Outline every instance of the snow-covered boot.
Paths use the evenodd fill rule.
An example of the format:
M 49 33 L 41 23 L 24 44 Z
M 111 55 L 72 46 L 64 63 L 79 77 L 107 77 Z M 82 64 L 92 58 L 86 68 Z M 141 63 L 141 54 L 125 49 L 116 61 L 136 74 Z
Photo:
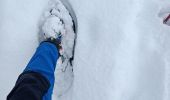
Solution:
M 74 12 L 73 11 L 73 10 L 67 1 L 65 0 L 59 1 L 61 0 L 51 0 L 50 4 L 49 2 L 49 7 L 45 13 L 41 22 L 43 22 L 41 28 L 42 26 L 41 35 L 41 41 L 49 41 L 55 43 L 59 51 L 59 54 L 60 56 L 57 62 L 56 73 L 55 77 L 56 75 L 55 87 L 57 87 L 57 89 L 54 88 L 54 92 L 55 91 L 57 96 L 60 96 L 67 91 L 72 84 L 73 78 L 73 68 L 74 52 L 76 39 L 77 27 L 77 20 Z

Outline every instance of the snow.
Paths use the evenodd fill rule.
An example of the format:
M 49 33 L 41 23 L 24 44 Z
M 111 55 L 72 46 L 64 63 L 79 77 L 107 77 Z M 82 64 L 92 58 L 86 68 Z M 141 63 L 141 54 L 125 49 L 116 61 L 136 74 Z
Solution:
M 64 30 L 64 26 L 58 17 L 53 16 L 49 16 L 51 17 L 47 18 L 46 22 L 45 22 L 43 27 L 42 27 L 44 34 L 45 39 L 52 37 L 54 38 L 58 38 L 59 37 L 59 33 L 62 33 L 60 32 L 64 33 L 62 32 Z
M 170 2 L 167 0 L 82 0 L 69 0 L 75 10 L 78 20 L 78 36 L 75 54 L 74 71 L 74 81 L 70 90 L 61 97 L 57 99 L 54 93 L 54 100 L 169 100 L 170 98 L 170 42 L 170 27 L 163 24 L 163 16 L 169 11 Z M 20 74 L 33 54 L 38 44 L 38 34 L 39 30 L 38 26 L 39 20 L 47 4 L 48 0 L 0 0 L 0 48 L 0 66 L 1 70 L 0 77 L 0 99 L 4 100 L 6 96 L 13 87 L 18 75 Z M 162 10 L 159 10 L 163 7 L 166 7 Z

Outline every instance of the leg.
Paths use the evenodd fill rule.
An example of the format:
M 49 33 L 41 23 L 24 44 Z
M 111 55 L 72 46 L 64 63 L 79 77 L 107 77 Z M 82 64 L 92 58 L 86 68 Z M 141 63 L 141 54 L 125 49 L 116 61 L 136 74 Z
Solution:
M 54 85 L 54 73 L 57 60 L 60 55 L 61 61 L 61 66 L 63 67 L 68 66 L 64 64 L 69 62 L 71 66 L 71 64 L 73 59 L 75 43 L 76 35 L 75 37 L 77 30 L 77 23 L 76 18 L 72 13 L 67 10 L 68 6 L 66 8 L 60 0 L 57 0 L 51 7 L 46 15 L 44 24 L 42 27 L 42 34 L 41 34 L 43 38 L 42 41 L 47 41 L 40 44 L 40 46 L 38 47 L 36 52 L 28 64 L 24 71 L 19 77 L 14 88 L 8 96 L 7 99 L 8 100 L 51 100 L 51 97 Z
M 43 100 L 51 100 L 52 90 L 53 92 L 54 80 L 54 74 L 57 58 L 58 60 L 58 51 L 55 45 L 49 42 L 44 42 L 42 43 L 41 43 L 36 52 L 28 64 L 26 68 L 22 74 L 20 75 L 14 88 L 8 96 L 7 99 L 10 100 L 22 100 L 26 98 L 29 100 L 42 100 L 43 97 Z
M 35 54 L 27 66 L 25 70 L 26 71 L 34 71 L 39 73 L 46 77 L 50 83 L 50 89 L 49 89 L 47 94 L 44 96 L 45 100 L 51 100 L 51 95 L 53 90 L 54 82 L 54 73 L 57 60 L 59 55 L 58 56 L 58 51 L 54 44 L 48 43 L 49 42 L 45 42 L 41 43 L 37 50 Z

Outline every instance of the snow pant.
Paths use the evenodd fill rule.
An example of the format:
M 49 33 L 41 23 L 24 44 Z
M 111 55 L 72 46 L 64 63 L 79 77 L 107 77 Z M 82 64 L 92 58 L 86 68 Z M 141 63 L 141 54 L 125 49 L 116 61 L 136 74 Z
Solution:
M 13 89 L 7 97 L 7 100 L 51 100 L 54 84 L 54 74 L 57 58 L 58 60 L 59 55 L 58 51 L 56 47 L 53 43 L 47 42 L 42 42 L 38 48 L 37 49 L 34 55 L 28 64 L 24 71 L 19 77 Z

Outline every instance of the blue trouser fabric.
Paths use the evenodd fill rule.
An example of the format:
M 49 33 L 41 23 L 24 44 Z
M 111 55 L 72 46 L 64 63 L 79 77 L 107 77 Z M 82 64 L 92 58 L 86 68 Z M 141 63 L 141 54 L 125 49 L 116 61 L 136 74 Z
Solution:
M 57 60 L 59 56 L 58 54 L 59 54 L 57 49 L 55 45 L 51 43 L 47 42 L 42 42 L 38 48 L 37 49 L 34 55 L 28 64 L 24 71 L 24 72 L 31 71 L 39 73 L 47 78 L 47 79 L 50 83 L 50 87 L 47 93 L 43 96 L 43 100 L 51 100 L 52 93 L 53 91 L 55 77 L 54 79 L 54 73 L 56 65 Z

